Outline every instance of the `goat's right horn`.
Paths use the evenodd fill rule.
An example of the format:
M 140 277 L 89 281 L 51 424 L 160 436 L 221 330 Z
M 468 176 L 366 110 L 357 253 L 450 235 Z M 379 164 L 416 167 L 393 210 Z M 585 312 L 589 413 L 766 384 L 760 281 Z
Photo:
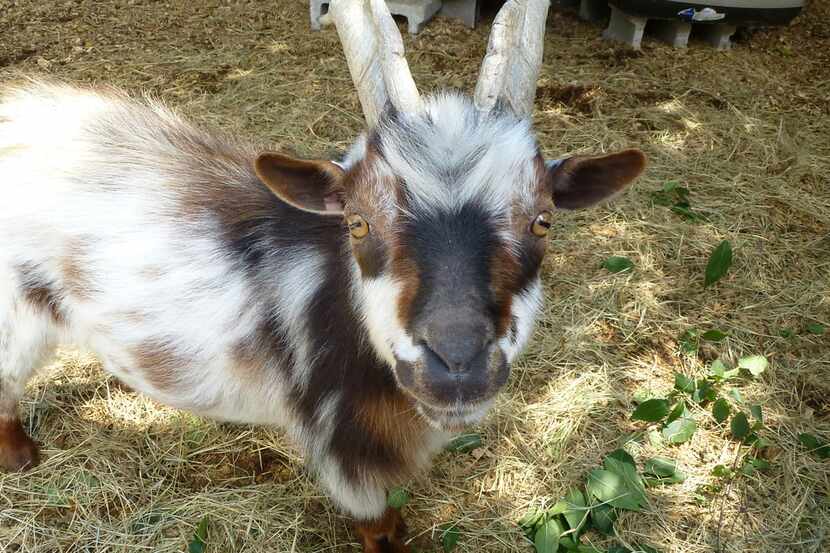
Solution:
M 396 24 L 383 0 L 332 0 L 330 8 L 344 51 L 353 81 L 357 90 L 367 123 L 371 126 L 376 124 L 388 102 L 399 112 L 409 113 L 418 111 L 422 102 L 407 63 L 402 39 Z
M 536 84 L 542 60 L 545 26 L 550 0 L 508 0 L 498 13 L 493 23 L 486 54 L 483 60 L 474 97 L 476 107 L 482 111 L 490 111 L 499 100 L 508 104 L 517 115 L 526 116 L 531 115 L 535 99 Z

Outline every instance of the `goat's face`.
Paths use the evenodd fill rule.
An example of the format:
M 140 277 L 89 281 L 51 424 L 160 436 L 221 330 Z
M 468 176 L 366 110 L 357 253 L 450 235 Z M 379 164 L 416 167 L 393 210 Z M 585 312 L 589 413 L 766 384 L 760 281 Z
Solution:
M 549 167 L 542 158 L 527 121 L 506 112 L 480 113 L 465 98 L 449 95 L 428 99 L 419 115 L 388 114 L 350 151 L 344 172 L 324 162 L 302 162 L 267 153 L 256 162 L 260 177 L 283 199 L 303 209 L 343 216 L 354 260 L 354 291 L 376 351 L 389 363 L 399 386 L 414 398 L 422 414 L 437 427 L 451 431 L 482 416 L 508 378 L 510 364 L 529 337 L 540 298 L 539 270 L 545 252 L 546 236 L 557 210 L 589 206 L 621 190 L 644 169 L 644 157 L 635 149 L 600 158 L 570 158 Z M 311 172 L 302 179 L 295 178 L 301 168 Z

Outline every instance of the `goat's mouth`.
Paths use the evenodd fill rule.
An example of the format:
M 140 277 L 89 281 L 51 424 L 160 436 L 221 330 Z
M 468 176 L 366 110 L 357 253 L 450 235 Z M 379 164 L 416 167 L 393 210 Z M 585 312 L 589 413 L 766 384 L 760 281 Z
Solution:
M 429 405 L 419 400 L 416 400 L 417 411 L 422 415 L 431 426 L 439 430 L 447 432 L 458 432 L 479 421 L 486 415 L 495 400 L 491 399 L 483 402 L 470 405 L 459 405 L 449 408 L 440 408 Z

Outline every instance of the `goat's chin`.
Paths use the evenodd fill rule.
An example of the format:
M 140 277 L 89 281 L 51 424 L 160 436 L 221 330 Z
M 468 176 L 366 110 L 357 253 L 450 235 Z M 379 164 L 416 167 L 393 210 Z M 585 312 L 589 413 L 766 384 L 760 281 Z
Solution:
M 483 419 L 492 405 L 494 400 L 490 399 L 482 402 L 471 405 L 460 405 L 450 408 L 437 408 L 420 401 L 416 401 L 418 411 L 430 425 L 437 430 L 452 433 L 460 432 Z

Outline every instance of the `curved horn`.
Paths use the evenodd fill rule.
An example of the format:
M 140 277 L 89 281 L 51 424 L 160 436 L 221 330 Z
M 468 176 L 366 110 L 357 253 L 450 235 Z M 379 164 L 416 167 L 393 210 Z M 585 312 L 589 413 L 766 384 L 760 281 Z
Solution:
M 391 103 L 399 112 L 416 112 L 420 107 L 420 97 L 408 66 L 401 36 L 384 0 L 332 0 L 330 8 L 347 61 L 367 122 L 371 126 L 376 124 L 387 103 Z
M 517 115 L 523 116 L 530 115 L 534 104 L 537 79 L 542 60 L 545 26 L 550 0 L 508 0 L 498 13 L 493 24 L 486 54 L 482 63 L 474 98 L 476 107 L 482 111 L 490 111 L 499 99 L 507 103 Z

